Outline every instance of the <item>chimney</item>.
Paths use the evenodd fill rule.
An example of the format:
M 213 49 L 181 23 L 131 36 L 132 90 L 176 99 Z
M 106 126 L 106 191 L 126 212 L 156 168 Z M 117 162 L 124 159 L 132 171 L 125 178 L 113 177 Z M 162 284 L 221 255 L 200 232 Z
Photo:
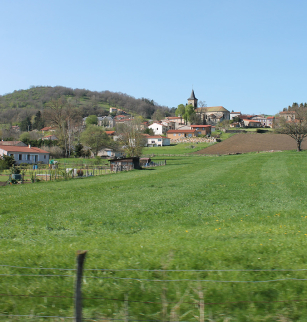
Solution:
M 31 148 L 31 145 L 29 143 L 28 147 Z

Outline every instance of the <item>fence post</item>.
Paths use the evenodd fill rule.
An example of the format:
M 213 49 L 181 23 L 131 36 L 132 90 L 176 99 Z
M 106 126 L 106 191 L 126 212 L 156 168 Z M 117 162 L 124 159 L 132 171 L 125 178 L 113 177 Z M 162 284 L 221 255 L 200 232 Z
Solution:
M 82 281 L 83 267 L 85 258 L 87 251 L 82 251 L 78 250 L 77 253 L 77 259 L 76 257 L 77 267 L 76 283 L 75 294 L 75 322 L 82 322 L 82 294 L 81 289 L 82 285 Z

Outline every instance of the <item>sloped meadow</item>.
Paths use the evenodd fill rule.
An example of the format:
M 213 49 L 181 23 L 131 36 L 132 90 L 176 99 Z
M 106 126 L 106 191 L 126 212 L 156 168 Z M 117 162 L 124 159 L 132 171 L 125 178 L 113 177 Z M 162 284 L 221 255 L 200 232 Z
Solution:
M 7 320 L 6 314 L 11 314 L 10 320 L 18 319 L 17 315 L 28 315 L 22 320 L 41 321 L 36 316 L 73 317 L 74 275 L 76 249 L 88 250 L 83 281 L 83 297 L 84 317 L 94 321 L 99 319 L 173 321 L 306 321 L 307 275 L 306 267 L 307 225 L 306 177 L 307 173 L 306 152 L 276 152 L 214 157 L 196 156 L 167 158 L 167 166 L 76 180 L 1 187 L 0 234 L 1 263 L 0 270 L 0 314 L 0 319 Z M 46 320 L 61 321 L 55 317 Z

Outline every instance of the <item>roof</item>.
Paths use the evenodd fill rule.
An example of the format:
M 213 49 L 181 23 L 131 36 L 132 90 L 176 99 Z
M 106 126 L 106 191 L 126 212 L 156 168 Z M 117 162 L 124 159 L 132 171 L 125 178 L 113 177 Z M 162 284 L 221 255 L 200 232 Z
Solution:
M 182 129 L 184 130 L 168 130 L 167 132 L 168 134 L 177 133 L 194 133 L 197 131 L 195 130 L 186 130 Z
M 152 136 L 148 135 L 144 137 L 147 139 L 158 139 L 165 138 L 163 139 L 167 138 L 159 135 L 154 135 Z
M 222 106 L 214 106 L 212 107 L 206 107 L 198 108 L 197 107 L 196 112 L 226 112 L 230 113 L 229 111 Z
M 106 131 L 104 132 L 108 135 L 114 135 L 115 133 L 115 131 Z
M 192 125 L 189 127 L 194 128 L 208 128 L 212 126 L 210 125 Z
M 243 119 L 243 121 L 247 121 L 251 123 L 262 123 L 260 121 L 247 119 Z
M 12 146 L 22 143 L 26 146 L 26 144 L 25 144 L 21 141 L 0 141 L 0 145 L 3 146 L 1 145 L 8 146 Z
M 274 119 L 276 117 L 272 116 L 268 116 L 267 119 Z
M 1 149 L 8 152 L 12 152 L 29 153 L 41 153 L 48 154 L 50 153 L 46 151 L 38 148 L 36 147 L 31 147 L 31 148 L 27 146 L 28 147 L 16 146 L 1 146 L 0 149 Z
M 278 114 L 295 114 L 295 111 L 283 111 Z
M 194 95 L 194 90 L 192 89 L 191 95 L 189 99 L 187 100 L 196 100 L 195 93 Z
M 57 137 L 54 135 L 48 135 L 46 136 L 42 137 L 44 138 L 53 137 Z
M 45 127 L 40 130 L 42 131 L 46 131 L 53 130 L 56 128 L 50 127 Z

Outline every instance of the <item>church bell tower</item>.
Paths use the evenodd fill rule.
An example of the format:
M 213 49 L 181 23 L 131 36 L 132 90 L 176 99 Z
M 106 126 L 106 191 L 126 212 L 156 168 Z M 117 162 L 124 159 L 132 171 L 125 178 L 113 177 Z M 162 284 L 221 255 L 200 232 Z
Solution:
M 190 98 L 188 98 L 188 104 L 194 106 L 192 107 L 197 108 L 197 104 L 198 100 L 195 96 L 193 88 L 192 91 Z

